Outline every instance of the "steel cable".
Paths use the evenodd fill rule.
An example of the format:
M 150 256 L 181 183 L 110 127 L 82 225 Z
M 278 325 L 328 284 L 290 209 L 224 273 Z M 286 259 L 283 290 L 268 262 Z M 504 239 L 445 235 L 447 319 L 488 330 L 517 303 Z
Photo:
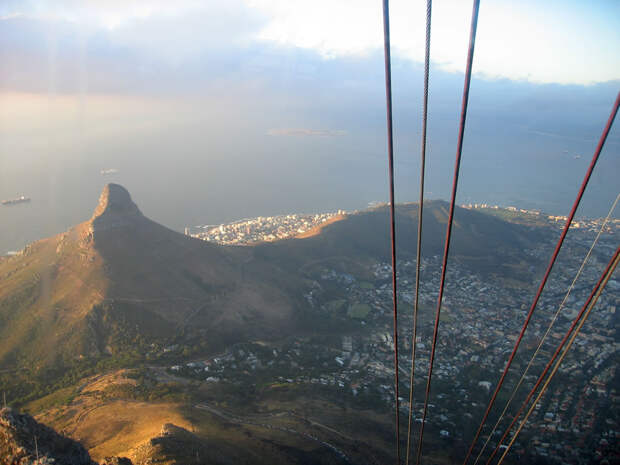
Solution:
M 474 53 L 479 7 L 480 0 L 474 0 L 472 13 L 469 46 L 464 86 L 458 139 L 450 207 L 446 233 L 445 244 L 442 268 L 440 285 L 436 312 L 428 375 L 426 387 L 424 406 L 416 460 L 416 464 L 420 463 L 423 441 L 424 430 L 428 408 L 428 402 L 430 394 L 433 366 L 435 356 L 439 322 L 447 268 L 450 243 L 455 206 L 462 149 L 466 119 Z
M 614 105 L 583 181 L 579 192 L 568 217 L 566 223 L 552 256 L 540 285 L 522 327 L 511 354 L 496 387 L 465 458 L 463 464 L 466 465 L 469 458 L 478 439 L 504 381 L 524 335 L 554 265 L 584 193 L 589 180 L 598 160 L 618 110 L 620 99 L 620 93 L 619 91 Z
M 523 419 L 504 452 L 498 461 L 498 465 L 502 463 L 540 399 L 545 392 L 571 347 L 576 337 L 585 323 L 608 281 L 614 272 L 620 259 L 620 247 L 618 247 L 607 267 L 578 316 L 565 336 L 553 357 L 550 361 L 536 384 L 532 389 L 525 402 L 523 403 L 519 413 L 523 410 L 540 384 L 546 373 L 559 352 L 566 342 L 568 336 L 572 333 L 567 344 L 533 403 Z M 584 314 L 586 307 L 588 307 Z M 579 323 L 575 326 L 579 320 Z
M 513 391 L 503 410 L 477 456 L 474 465 L 476 465 L 484 452 L 492 436 L 497 429 L 501 421 L 504 417 L 513 400 L 524 381 L 533 363 L 536 358 L 561 312 L 592 253 L 612 214 L 620 198 L 620 192 L 614 201 L 593 242 L 579 268 L 564 297 L 546 330 L 530 360 Z M 489 465 L 498 450 L 499 445 L 485 463 Z M 504 437 L 499 443 L 503 442 Z
M 397 464 L 400 464 L 400 427 L 399 404 L 399 378 L 398 355 L 398 322 L 397 299 L 396 250 L 395 215 L 394 187 L 393 144 L 392 111 L 391 68 L 390 43 L 389 12 L 389 0 L 383 0 L 384 55 L 385 63 L 385 82 L 386 102 L 387 136 L 388 165 L 389 177 L 390 217 L 391 247 L 392 275 L 393 299 L 393 327 L 394 359 L 395 377 L 394 381 L 395 385 L 395 411 L 396 433 L 396 454 Z
M 422 124 L 421 147 L 420 182 L 419 193 L 418 224 L 415 290 L 415 297 L 413 315 L 412 346 L 409 400 L 409 410 L 407 440 L 406 463 L 408 465 L 410 458 L 413 413 L 414 397 L 413 398 L 415 371 L 416 347 L 420 276 L 421 250 L 423 226 L 424 190 L 426 149 L 427 122 L 428 112 L 428 97 L 430 62 L 431 17 L 432 5 L 432 0 L 427 0 L 426 23 L 425 52 L 424 81 L 423 111 Z

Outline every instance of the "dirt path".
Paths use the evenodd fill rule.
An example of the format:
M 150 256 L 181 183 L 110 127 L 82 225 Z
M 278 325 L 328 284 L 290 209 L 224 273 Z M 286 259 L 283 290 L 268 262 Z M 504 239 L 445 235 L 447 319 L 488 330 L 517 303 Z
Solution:
M 351 463 L 347 455 L 340 449 L 334 445 L 308 433 L 301 432 L 290 428 L 263 423 L 241 418 L 215 408 L 205 403 L 195 404 L 195 408 L 205 410 L 218 417 L 224 420 L 232 423 L 256 426 L 272 430 L 276 430 L 300 436 L 322 445 L 330 449 L 346 462 Z M 282 416 L 282 414 L 291 414 L 288 412 L 282 412 L 278 414 L 273 414 L 270 416 Z M 321 426 L 346 437 L 340 433 L 324 425 L 320 425 Z M 310 420 L 309 423 L 314 424 Z M 319 424 L 314 422 L 317 426 Z

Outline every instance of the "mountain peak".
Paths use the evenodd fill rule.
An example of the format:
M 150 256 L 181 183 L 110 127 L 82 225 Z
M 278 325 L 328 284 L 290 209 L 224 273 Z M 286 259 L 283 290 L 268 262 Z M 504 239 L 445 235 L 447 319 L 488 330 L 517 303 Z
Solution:
M 105 186 L 100 196 L 98 205 L 95 210 L 93 215 L 93 219 L 108 214 L 134 215 L 137 214 L 141 215 L 140 211 L 134 202 L 133 202 L 129 193 L 124 187 L 118 184 L 110 183 Z
M 142 213 L 137 206 L 132 200 L 128 191 L 122 185 L 110 183 L 105 186 L 99 199 L 99 202 L 95 210 L 91 219 L 91 223 L 95 229 L 107 229 L 125 224 L 133 218 L 142 217 Z

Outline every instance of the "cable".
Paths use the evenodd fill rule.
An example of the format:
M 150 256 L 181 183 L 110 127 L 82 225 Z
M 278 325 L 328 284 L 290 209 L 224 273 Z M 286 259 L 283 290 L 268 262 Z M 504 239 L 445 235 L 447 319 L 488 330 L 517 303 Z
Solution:
M 504 433 L 493 453 L 487 463 L 490 463 L 499 449 L 501 445 L 508 435 L 510 431 L 531 399 L 553 363 L 564 346 L 564 345 L 579 322 L 591 301 L 609 269 L 611 268 L 614 261 L 617 257 L 620 251 L 620 246 L 609 262 L 604 272 L 578 314 L 559 345 L 542 372 L 536 383 L 515 415 L 512 421 Z
M 421 151 L 421 157 L 419 198 L 418 227 L 416 268 L 415 289 L 415 296 L 413 316 L 412 347 L 409 400 L 409 410 L 407 440 L 406 465 L 409 465 L 411 445 L 411 439 L 414 398 L 413 399 L 414 386 L 416 349 L 417 327 L 419 296 L 421 251 L 423 220 L 424 190 L 426 145 L 428 106 L 429 71 L 430 65 L 431 14 L 432 8 L 432 0 L 427 0 L 426 25 L 425 54 L 424 81 L 423 113 L 422 124 Z
M 571 347 L 575 339 L 589 316 L 592 309 L 595 305 L 604 288 L 614 272 L 620 260 L 620 247 L 618 247 L 601 278 L 591 293 L 587 303 L 583 308 L 564 338 L 554 355 L 555 359 L 572 330 L 572 335 L 560 357 L 557 361 L 553 369 L 527 413 L 521 422 L 518 428 L 497 464 L 501 464 L 523 428 L 540 399 L 545 392 L 558 369 Z M 552 358 L 545 370 L 523 404 L 520 412 L 526 405 L 544 377 L 553 360 Z M 575 329 L 575 323 L 581 318 L 579 323 Z M 587 311 L 583 314 L 587 305 L 588 307 Z
M 391 66 L 390 47 L 389 8 L 389 0 L 383 0 L 383 7 L 384 50 L 385 64 L 385 82 L 386 100 L 387 134 L 388 164 L 389 174 L 390 208 L 391 251 L 392 269 L 394 336 L 393 335 L 394 349 L 395 383 L 395 411 L 396 433 L 396 452 L 397 464 L 400 465 L 400 428 L 399 405 L 399 378 L 398 355 L 398 322 L 397 299 L 396 252 L 395 216 L 394 191 L 393 143 L 392 116 Z
M 578 194 L 552 256 L 545 273 L 523 325 L 514 347 L 493 394 L 463 463 L 463 465 L 466 465 L 490 412 L 496 398 L 500 390 L 527 328 L 547 281 L 569 229 L 584 193 L 586 187 L 602 150 L 618 110 L 620 102 L 620 92 L 619 92 L 612 110 L 602 134 Z
M 524 381 L 532 365 L 561 312 L 584 268 L 590 257 L 614 210 L 620 198 L 620 192 L 612 205 L 596 236 L 581 265 L 567 291 L 563 299 L 546 330 L 530 360 L 513 391 L 503 410 L 477 456 L 474 465 L 476 465 L 484 452 L 493 434 L 497 429 L 500 423 L 504 417 L 513 400 Z M 498 450 L 497 446 L 486 463 L 489 465 Z M 503 442 L 504 437 L 499 443 Z
M 445 248 L 444 252 L 440 285 L 436 313 L 432 345 L 426 389 L 423 414 L 420 432 L 420 437 L 417 452 L 416 464 L 419 464 L 422 450 L 424 429 L 426 420 L 431 384 L 434 359 L 435 355 L 438 330 L 447 266 L 457 190 L 459 173 L 465 127 L 472 70 L 479 6 L 480 0 L 473 0 L 473 6 L 467 63 L 462 101 L 462 106 L 458 139 L 450 208 L 445 241 Z

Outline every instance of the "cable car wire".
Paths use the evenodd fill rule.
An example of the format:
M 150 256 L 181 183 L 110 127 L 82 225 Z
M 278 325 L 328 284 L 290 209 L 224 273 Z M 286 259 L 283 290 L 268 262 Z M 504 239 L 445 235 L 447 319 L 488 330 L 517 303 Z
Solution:
M 548 369 L 571 333 L 570 339 L 556 363 L 536 398 L 515 432 L 499 460 L 497 465 L 501 464 L 535 408 L 542 396 L 545 392 L 571 347 L 573 343 L 591 312 L 607 283 L 613 274 L 620 259 L 620 247 L 618 247 L 607 267 L 578 316 L 565 336 L 553 357 L 539 378 L 538 381 L 531 391 L 519 412 L 526 407 L 530 399 L 544 377 Z M 580 320 L 577 326 L 574 325 Z M 586 307 L 588 307 L 584 314 Z
M 460 122 L 452 190 L 449 214 L 446 232 L 445 245 L 442 268 L 440 285 L 436 312 L 428 375 L 426 387 L 424 406 L 416 460 L 416 464 L 420 463 L 423 441 L 424 430 L 428 408 L 432 377 L 433 365 L 435 356 L 440 314 L 446 275 L 450 243 L 455 207 L 459 173 L 465 127 L 472 70 L 479 6 L 480 0 L 473 1 L 469 46 L 465 76 Z
M 386 107 L 387 131 L 387 145 L 389 180 L 390 214 L 391 250 L 392 272 L 393 304 L 393 332 L 395 377 L 394 381 L 395 395 L 396 450 L 396 454 L 397 464 L 400 464 L 400 427 L 399 404 L 399 378 L 398 355 L 398 321 L 397 298 L 396 244 L 395 221 L 394 182 L 393 149 L 392 106 L 391 71 L 390 40 L 389 15 L 389 0 L 383 0 L 383 19 L 384 41 L 385 77 Z
M 584 193 L 589 180 L 598 160 L 618 110 L 620 99 L 620 92 L 619 92 L 592 159 L 565 225 L 534 299 L 512 351 L 492 396 L 465 458 L 462 465 L 466 465 L 468 460 L 479 437 L 504 381 L 537 305 L 567 234 Z
M 418 219 L 417 246 L 415 288 L 415 296 L 413 314 L 412 347 L 410 380 L 409 403 L 406 460 L 406 464 L 409 465 L 410 457 L 413 413 L 416 349 L 417 327 L 419 303 L 420 272 L 423 223 L 425 167 L 427 130 L 428 108 L 428 97 L 430 62 L 431 20 L 432 4 L 432 0 L 427 0 L 425 50 L 424 81 L 423 110 L 421 144 L 421 154 L 420 177 Z
M 583 260 L 580 266 L 564 297 L 533 354 L 530 359 L 526 367 L 504 408 L 491 431 L 488 435 L 482 447 L 475 460 L 474 465 L 478 463 L 491 438 L 501 422 L 525 379 L 533 363 L 538 355 L 567 301 L 573 289 L 588 261 L 614 210 L 620 198 L 619 192 L 606 217 L 601 225 L 595 238 Z M 486 463 L 489 465 L 495 453 L 493 453 Z

